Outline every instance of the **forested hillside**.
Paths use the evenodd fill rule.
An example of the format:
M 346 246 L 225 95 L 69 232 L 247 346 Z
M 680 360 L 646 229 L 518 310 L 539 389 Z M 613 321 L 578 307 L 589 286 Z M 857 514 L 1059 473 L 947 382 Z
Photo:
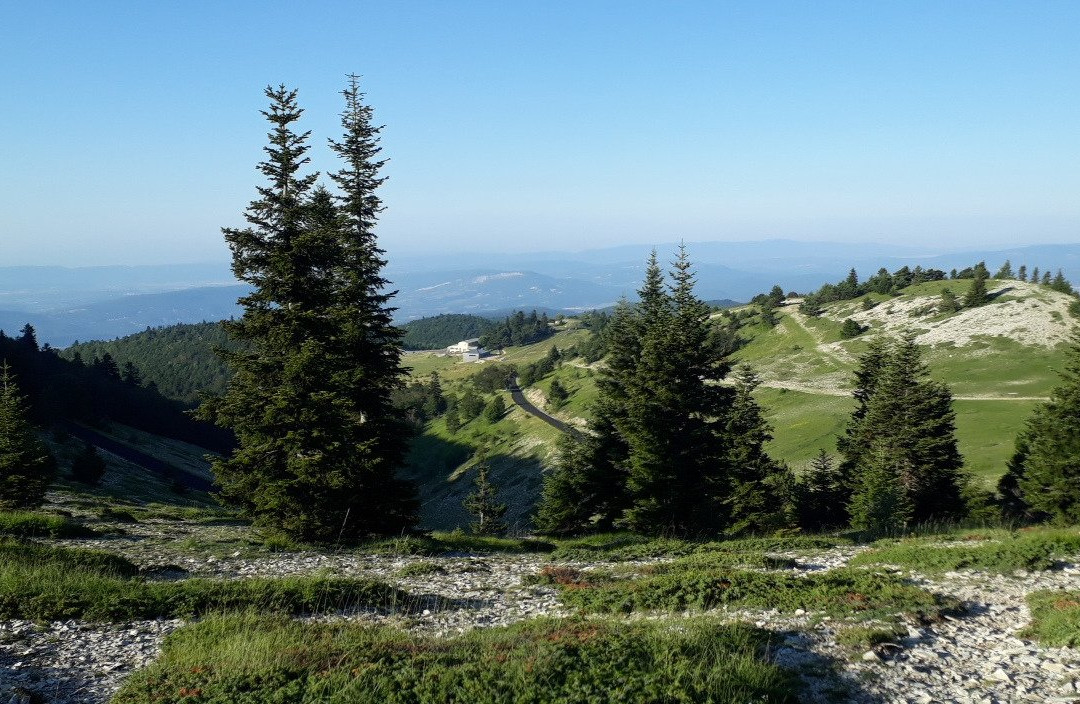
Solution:
M 197 403 L 201 392 L 223 393 L 228 376 L 227 366 L 213 350 L 217 348 L 234 349 L 236 345 L 229 340 L 222 325 L 216 321 L 195 324 L 183 324 L 151 329 L 110 341 L 97 341 L 74 344 L 60 352 L 60 356 L 69 360 L 80 359 L 88 361 L 108 353 L 121 368 L 133 364 L 142 383 L 155 386 L 162 395 L 189 405 Z
M 0 337 L 0 358 L 9 365 L 20 394 L 27 397 L 32 418 L 38 424 L 47 427 L 73 422 L 92 425 L 113 421 L 155 434 L 186 441 L 211 449 L 224 449 L 231 445 L 231 434 L 188 417 L 183 404 L 163 396 L 154 388 L 143 383 L 132 364 L 120 364 L 106 351 L 99 356 L 64 358 L 50 347 L 39 348 L 32 327 L 26 326 L 18 338 Z
M 459 314 L 444 314 L 411 321 L 401 326 L 405 333 L 402 343 L 405 350 L 427 350 L 440 349 L 464 340 L 478 338 L 495 326 L 494 321 L 477 315 Z

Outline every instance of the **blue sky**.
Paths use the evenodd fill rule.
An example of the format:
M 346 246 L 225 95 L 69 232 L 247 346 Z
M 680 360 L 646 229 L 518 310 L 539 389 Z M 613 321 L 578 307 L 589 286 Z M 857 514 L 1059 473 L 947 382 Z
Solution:
M 315 143 L 315 169 L 336 169 L 323 144 L 335 135 L 345 73 L 357 72 L 380 121 L 388 164 L 380 238 L 391 254 L 476 249 L 519 251 L 589 248 L 621 243 L 781 238 L 840 241 L 889 241 L 948 247 L 1078 241 L 1080 224 L 1080 2 L 409 2 L 93 2 L 0 2 L 0 71 L 6 96 L 0 115 L 0 264 L 90 264 L 225 260 L 228 256 L 219 227 L 237 225 L 259 179 L 254 168 L 265 140 L 262 87 L 270 83 L 297 87 Z

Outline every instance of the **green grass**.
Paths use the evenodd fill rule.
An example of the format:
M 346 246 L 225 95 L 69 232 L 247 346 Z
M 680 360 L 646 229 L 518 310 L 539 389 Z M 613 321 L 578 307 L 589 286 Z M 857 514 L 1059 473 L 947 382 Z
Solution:
M 773 439 L 766 448 L 770 455 L 788 463 L 796 470 L 803 470 L 822 448 L 835 456 L 836 438 L 842 435 L 854 406 L 854 400 L 847 396 L 843 397 L 764 387 L 759 387 L 754 394 L 765 413 L 766 420 L 773 426 Z
M 953 405 L 956 415 L 956 434 L 958 446 L 965 461 L 965 469 L 986 488 L 992 488 L 1007 469 L 1007 462 L 1015 451 L 1015 437 L 1038 402 L 1033 401 L 957 400 Z
M 673 538 L 656 538 L 630 533 L 608 533 L 558 541 L 552 559 L 564 561 L 623 561 L 721 552 L 733 554 L 739 554 L 811 549 L 827 549 L 847 541 L 837 538 L 821 536 L 791 536 L 771 538 L 751 538 L 722 541 L 697 541 Z
M 904 614 L 924 619 L 937 619 L 943 611 L 956 608 L 958 604 L 954 599 L 933 594 L 895 575 L 845 568 L 798 577 L 791 574 L 718 569 L 687 563 L 680 568 L 658 575 L 639 578 L 621 578 L 602 573 L 582 572 L 575 576 L 565 575 L 559 581 L 561 598 L 566 604 L 589 612 L 608 613 L 628 613 L 636 611 L 667 611 L 706 610 L 721 607 L 772 609 L 789 612 L 799 609 L 861 620 L 879 620 Z
M 410 609 L 419 601 L 407 593 L 376 580 L 317 577 L 293 577 L 277 579 L 150 581 L 134 576 L 133 565 L 122 558 L 102 553 L 53 547 L 9 544 L 0 549 L 0 618 L 16 618 L 47 621 L 77 618 L 90 621 L 125 621 L 136 619 L 189 617 L 230 609 L 251 608 L 297 614 L 365 607 Z
M 132 675 L 112 701 L 116 704 L 144 704 L 167 701 L 196 701 L 211 704 L 242 704 L 320 702 L 399 704 L 542 702 L 554 704 L 616 702 L 795 702 L 796 680 L 763 658 L 770 636 L 766 631 L 702 619 L 677 624 L 541 619 L 513 626 L 478 630 L 449 640 L 412 635 L 388 628 L 368 625 L 305 623 L 246 614 L 208 619 L 171 634 L 157 663 Z
M 95 531 L 66 517 L 43 513 L 19 511 L 0 511 L 0 536 L 31 538 L 74 538 L 91 537 L 96 535 Z
M 421 561 L 408 564 L 399 569 L 395 572 L 395 576 L 402 578 L 419 577 L 434 575 L 436 574 L 443 575 L 447 573 L 446 569 L 441 565 L 431 562 Z
M 1040 528 L 1012 533 L 1003 530 L 969 531 L 953 534 L 960 544 L 941 545 L 943 535 L 894 540 L 879 541 L 880 547 L 857 556 L 851 560 L 851 565 L 896 565 L 927 573 L 971 569 L 1007 573 L 1016 570 L 1044 570 L 1053 568 L 1061 559 L 1080 555 L 1080 531 L 1073 529 Z
M 377 540 L 360 547 L 360 552 L 372 554 L 421 556 L 439 556 L 451 554 L 478 554 L 548 552 L 554 550 L 554 545 L 541 540 L 472 535 L 457 531 L 450 532 L 434 532 L 428 535 L 410 536 Z
M 1080 591 L 1045 590 L 1028 594 L 1027 601 L 1033 620 L 1023 634 L 1027 637 L 1033 638 L 1048 646 L 1080 648 Z
M 897 624 L 887 624 L 885 625 L 858 625 L 845 627 L 839 630 L 836 635 L 837 643 L 851 649 L 863 650 L 887 643 L 895 643 L 907 636 L 907 629 Z
M 70 571 L 87 572 L 92 574 L 125 577 L 133 577 L 139 573 L 139 567 L 121 556 L 109 552 L 81 549 L 62 548 L 38 543 L 9 540 L 0 540 L 0 568 L 15 565 L 31 564 L 41 566 L 55 567 Z

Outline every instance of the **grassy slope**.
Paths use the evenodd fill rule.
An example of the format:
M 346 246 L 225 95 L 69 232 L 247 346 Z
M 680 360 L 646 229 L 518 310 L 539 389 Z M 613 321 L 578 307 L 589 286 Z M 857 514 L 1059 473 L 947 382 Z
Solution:
M 524 528 L 540 490 L 542 469 L 549 461 L 559 435 L 553 427 L 525 413 L 512 402 L 508 393 L 502 392 L 509 411 L 498 423 L 490 424 L 478 417 L 453 434 L 448 432 L 443 419 L 434 420 L 414 443 L 406 475 L 421 485 L 422 525 L 429 528 L 450 528 L 468 523 L 468 516 L 460 504 L 471 490 L 476 451 L 488 447 L 493 480 L 500 487 L 499 499 L 510 506 L 506 519 L 511 526 Z M 445 392 L 461 395 L 470 379 L 483 365 L 462 362 L 457 358 L 428 353 L 406 354 L 405 363 L 414 378 L 424 378 L 434 371 L 439 373 Z M 504 356 L 482 364 L 507 363 L 521 367 L 544 358 L 553 344 L 564 350 L 586 338 L 589 332 L 571 327 L 540 343 L 508 349 Z M 559 415 L 579 415 L 590 393 L 591 382 L 585 370 L 566 364 L 557 373 L 561 382 L 572 392 L 579 392 Z M 551 376 L 536 385 L 545 391 L 550 387 Z
M 853 340 L 841 340 L 839 332 L 843 319 L 862 310 L 861 300 L 831 304 L 821 318 L 807 319 L 792 308 L 780 309 L 780 323 L 772 330 L 759 325 L 742 331 L 750 341 L 735 357 L 754 366 L 768 384 L 789 384 L 798 390 L 763 387 L 756 394 L 775 429 L 770 451 L 796 468 L 803 468 L 819 449 L 835 450 L 835 438 L 841 433 L 853 403 L 848 394 L 857 357 L 876 330 Z M 1037 402 L 1026 398 L 1046 396 L 1058 380 L 1054 370 L 1061 366 L 1063 348 L 1029 345 L 1004 337 L 976 336 L 964 346 L 946 343 L 924 349 L 932 377 L 948 384 L 956 397 L 957 435 L 969 471 L 989 484 L 1003 473 L 1017 433 Z M 935 297 L 947 286 L 961 296 L 970 282 L 949 280 L 908 287 L 900 297 L 870 296 L 883 310 L 894 306 L 897 314 L 920 297 Z M 1027 288 L 1002 295 L 989 305 L 1020 299 L 1032 303 L 1052 303 L 1055 295 L 1042 289 Z M 921 330 L 948 317 L 932 314 L 923 318 L 911 317 L 912 329 Z M 961 397 L 990 397 L 976 400 Z M 1000 282 L 991 289 L 1007 286 Z

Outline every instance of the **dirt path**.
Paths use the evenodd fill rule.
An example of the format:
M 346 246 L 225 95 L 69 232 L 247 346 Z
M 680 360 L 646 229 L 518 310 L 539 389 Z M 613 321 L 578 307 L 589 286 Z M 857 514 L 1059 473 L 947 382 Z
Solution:
M 760 383 L 764 387 L 791 390 L 809 394 L 839 397 L 848 397 L 852 395 L 851 391 L 834 388 L 823 388 L 798 382 L 771 380 Z M 1037 396 L 997 395 L 982 394 L 978 395 L 954 395 L 953 400 L 974 401 L 1047 401 L 1048 397 Z

